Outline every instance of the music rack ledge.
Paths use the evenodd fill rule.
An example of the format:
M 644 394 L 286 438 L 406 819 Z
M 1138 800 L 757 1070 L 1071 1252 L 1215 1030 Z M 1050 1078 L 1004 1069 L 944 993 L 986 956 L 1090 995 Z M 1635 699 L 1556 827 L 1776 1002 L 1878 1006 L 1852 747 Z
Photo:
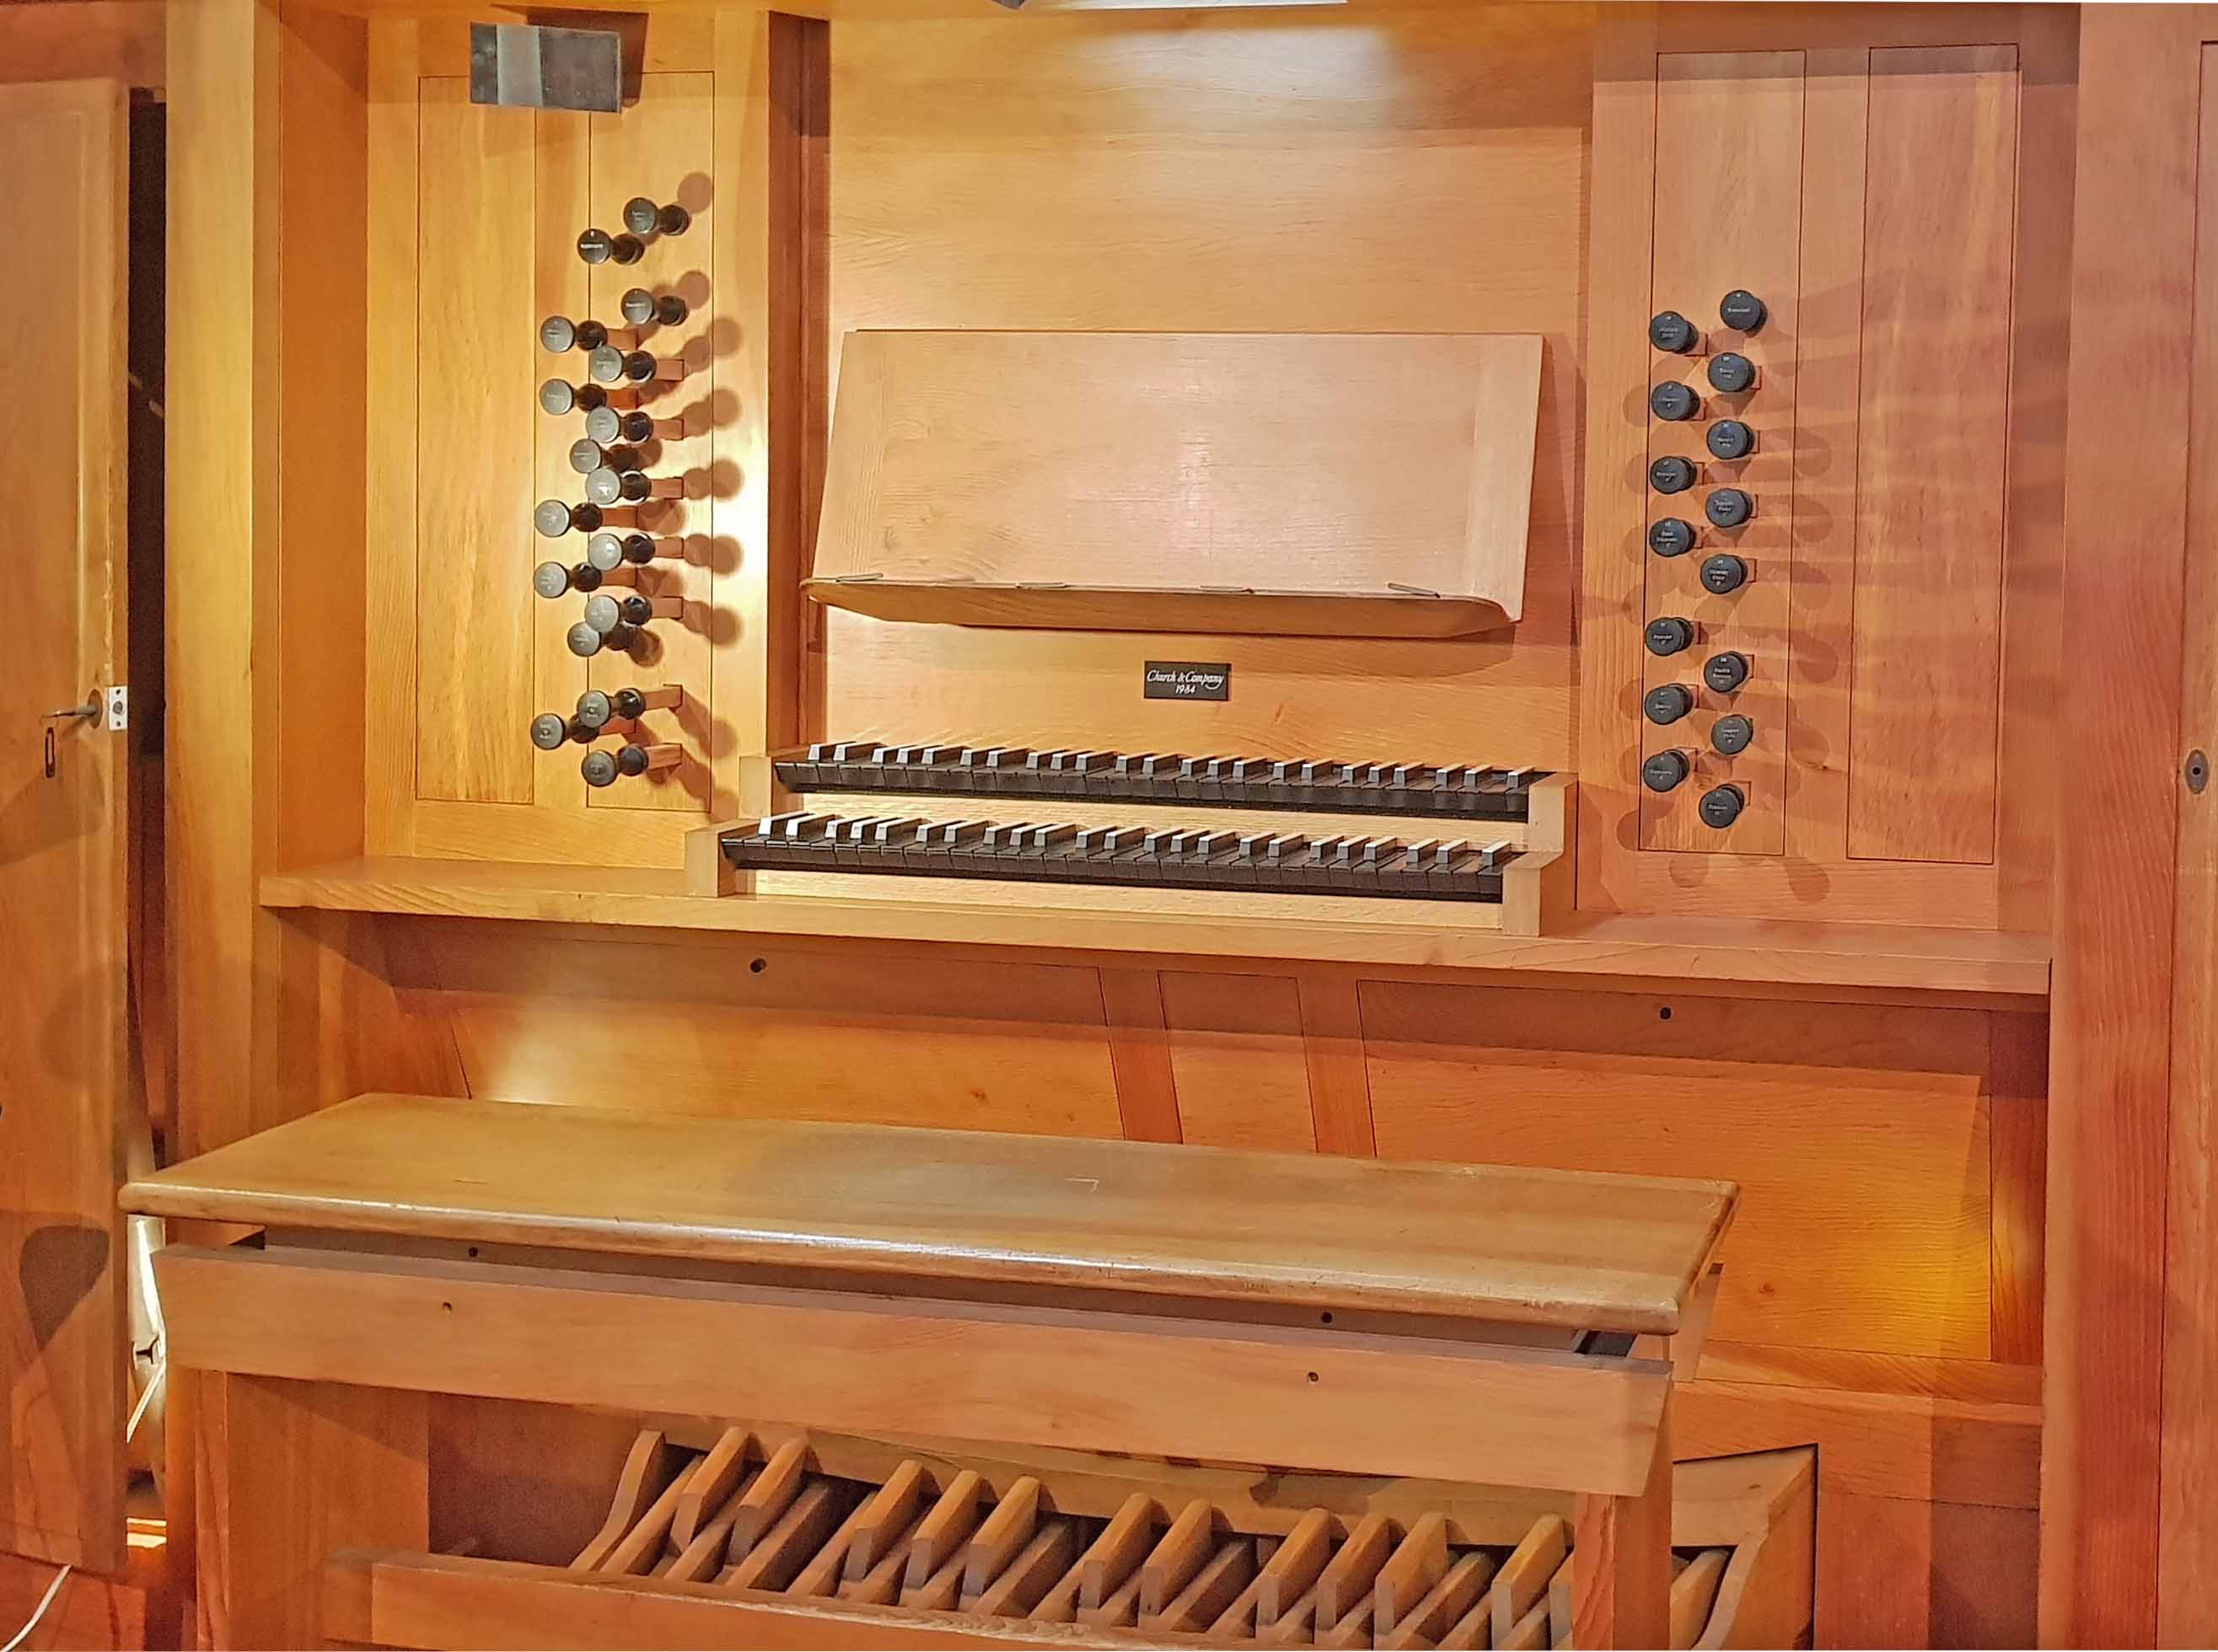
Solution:
M 1199 913 L 1174 900 L 1153 907 L 1126 894 L 1115 908 L 1079 914 L 1044 902 L 989 904 L 940 898 L 690 894 L 683 870 L 380 857 L 356 858 L 264 875 L 259 901 L 270 910 L 309 909 L 825 938 L 1214 957 L 1674 981 L 1691 989 L 1730 987 L 1754 996 L 1805 997 L 1819 989 L 2045 1002 L 2049 991 L 2051 949 L 2047 936 L 1959 929 L 1601 914 L 1572 916 L 1546 936 L 1512 936 L 1447 920 L 1427 902 L 1409 915 L 1348 921 L 1326 900 L 1314 917 L 1236 918 Z
M 1258 335 L 860 331 L 845 337 L 813 575 L 802 587 L 811 600 L 888 621 L 1057 629 L 1439 639 L 1504 628 L 1522 615 L 1543 346 L 1531 335 Z

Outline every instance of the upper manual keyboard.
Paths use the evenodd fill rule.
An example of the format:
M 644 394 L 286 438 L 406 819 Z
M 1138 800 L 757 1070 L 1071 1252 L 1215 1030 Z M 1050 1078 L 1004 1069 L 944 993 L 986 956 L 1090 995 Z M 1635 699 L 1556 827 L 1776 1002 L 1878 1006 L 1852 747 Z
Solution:
M 1291 759 L 932 744 L 892 745 L 874 741 L 822 742 L 776 758 L 777 777 L 791 790 L 870 791 L 916 795 L 939 795 L 1185 803 L 1229 807 L 1521 821 L 1528 818 L 1529 789 L 1546 771 L 1479 766 Z

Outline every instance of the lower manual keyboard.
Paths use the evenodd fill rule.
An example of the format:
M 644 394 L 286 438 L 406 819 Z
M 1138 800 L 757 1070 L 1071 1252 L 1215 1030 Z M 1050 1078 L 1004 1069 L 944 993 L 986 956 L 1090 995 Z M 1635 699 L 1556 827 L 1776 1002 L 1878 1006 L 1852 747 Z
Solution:
M 765 818 L 753 827 L 727 831 L 719 840 L 727 861 L 740 871 L 807 870 L 1108 885 L 1124 885 L 1501 902 L 1503 870 L 1523 852 L 1509 842 L 1444 838 L 1409 840 L 1391 837 L 1123 825 L 1092 825 L 847 815 L 798 811 Z

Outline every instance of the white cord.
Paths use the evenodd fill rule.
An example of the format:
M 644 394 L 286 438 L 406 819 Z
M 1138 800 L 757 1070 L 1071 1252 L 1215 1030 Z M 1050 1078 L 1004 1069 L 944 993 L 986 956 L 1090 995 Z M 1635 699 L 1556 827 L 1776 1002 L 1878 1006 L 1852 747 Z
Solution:
M 16 1652 L 36 1629 L 74 1568 L 70 1565 L 63 1565 L 57 1573 L 40 1602 L 21 1630 L 0 1649 L 0 1652 Z
M 127 1441 L 135 1435 L 148 1407 L 165 1380 L 167 1361 L 164 1359 L 156 1363 L 153 1372 L 127 1420 L 126 1433 Z M 14 1652 L 12 1648 L 0 1649 L 0 1652 Z

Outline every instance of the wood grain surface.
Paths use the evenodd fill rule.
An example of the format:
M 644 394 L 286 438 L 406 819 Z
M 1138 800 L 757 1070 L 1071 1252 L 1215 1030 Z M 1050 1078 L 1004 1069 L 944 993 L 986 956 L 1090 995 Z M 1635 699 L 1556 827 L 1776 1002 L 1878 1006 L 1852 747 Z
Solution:
M 628 1111 L 373 1094 L 129 1184 L 125 1205 L 151 1213 L 358 1232 L 486 1240 L 871 1273 L 920 1271 L 953 1280 L 1046 1284 L 1234 1300 L 1249 1297 L 1528 1324 L 1667 1333 L 1728 1220 L 1738 1191 L 1726 1183 L 1398 1164 L 1336 1157 L 781 1122 L 684 1119 Z M 1299 1209 L 1310 1253 L 1289 1249 L 1280 1212 Z

